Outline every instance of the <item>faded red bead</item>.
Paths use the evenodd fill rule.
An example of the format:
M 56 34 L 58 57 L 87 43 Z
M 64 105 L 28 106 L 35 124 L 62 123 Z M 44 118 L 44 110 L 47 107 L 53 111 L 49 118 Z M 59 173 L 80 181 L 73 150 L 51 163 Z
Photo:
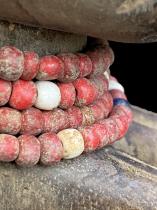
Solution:
M 94 115 L 91 108 L 87 106 L 85 106 L 79 109 L 81 110 L 83 117 L 82 126 L 88 125 L 92 125 L 95 121 Z
M 84 141 L 84 145 L 85 149 L 83 149 L 87 152 L 93 151 L 97 149 L 100 144 L 100 140 L 99 136 L 95 135 L 95 130 L 93 125 L 91 126 L 80 127 L 79 130 L 81 133 L 83 137 Z
M 59 81 L 66 82 L 71 82 L 77 79 L 79 75 L 79 61 L 78 57 L 74 54 L 70 53 L 64 53 L 57 56 L 63 61 L 64 65 L 64 75 L 60 77 L 59 76 Z
M 0 134 L 0 161 L 8 162 L 13 161 L 16 159 L 19 153 L 19 143 L 16 137 L 11 135 L 5 134 Z
M 60 90 L 61 96 L 61 101 L 59 106 L 63 109 L 66 109 L 73 106 L 75 101 L 76 95 L 75 89 L 73 84 L 71 83 L 58 83 L 58 86 Z
M 39 57 L 37 53 L 28 51 L 25 51 L 24 54 L 24 69 L 22 74 L 21 79 L 26 80 L 32 80 L 37 75 L 39 63 Z
M 19 133 L 21 126 L 21 113 L 18 111 L 14 109 L 7 107 L 4 107 L 0 108 L 0 133 L 3 133 L 15 135 L 15 134 Z
M 45 133 L 38 137 L 40 142 L 41 148 L 40 162 L 45 165 L 51 165 L 59 161 L 63 158 L 63 147 L 61 142 L 58 137 L 55 133 Z
M 44 130 L 42 131 L 47 132 L 53 132 L 55 133 L 61 130 L 69 127 L 69 121 L 67 112 L 64 111 L 60 109 L 57 108 L 52 111 L 47 111 L 43 112 L 44 126 Z
M 0 106 L 2 106 L 6 104 L 9 100 L 11 93 L 12 89 L 12 85 L 11 82 L 4 80 L 0 79 Z
M 73 83 L 76 90 L 76 99 L 75 103 L 76 105 L 81 107 L 82 106 L 88 105 L 92 103 L 96 100 L 97 96 L 97 90 L 94 85 L 91 81 L 85 78 L 80 78 L 73 82 Z
M 70 128 L 76 128 L 82 125 L 83 119 L 83 115 L 79 107 L 73 106 L 67 110 L 68 115 L 69 123 Z
M 34 105 L 34 104 L 36 100 L 37 94 L 37 90 L 35 85 L 34 82 L 31 81 L 19 80 L 15 82 L 14 81 L 13 86 L 12 93 L 9 102 L 10 106 L 16 109 L 21 110 L 27 109 Z
M 33 166 L 38 163 L 40 156 L 40 143 L 37 138 L 31 135 L 22 135 L 18 137 L 19 145 L 19 154 L 16 160 L 16 163 L 21 166 L 29 166 L 27 167 Z
M 79 72 L 79 77 L 85 77 L 91 73 L 92 71 L 92 62 L 88 55 L 79 53 L 77 55 L 79 59 L 79 68 L 80 74 Z
M 18 49 L 14 47 L 10 46 L 7 46 L 0 48 L 0 78 L 6 80 L 10 81 L 14 81 L 18 80 L 21 76 L 24 69 L 24 57 L 22 52 Z
M 52 55 L 47 55 L 49 56 L 45 56 L 40 59 L 39 65 L 39 69 L 38 73 L 36 77 L 39 80 L 52 80 L 57 79 L 61 77 L 61 79 L 64 75 L 64 66 L 63 62 L 59 57 Z
M 40 110 L 33 107 L 29 108 L 29 109 L 22 111 L 21 115 L 22 113 L 21 124 L 21 128 L 20 132 L 21 134 L 38 135 L 43 131 L 44 122 L 42 112 Z

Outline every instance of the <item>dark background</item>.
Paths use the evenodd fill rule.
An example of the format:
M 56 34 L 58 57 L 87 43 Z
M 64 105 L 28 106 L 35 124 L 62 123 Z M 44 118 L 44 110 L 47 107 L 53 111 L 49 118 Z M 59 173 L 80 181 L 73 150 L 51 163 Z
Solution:
M 110 46 L 111 46 L 115 54 L 115 61 L 111 68 L 111 72 L 119 81 L 123 85 L 125 89 L 126 94 L 130 103 L 154 112 L 157 112 L 157 92 L 156 94 L 157 88 L 156 89 L 157 82 L 157 78 L 156 74 L 157 68 L 157 43 L 145 44 L 124 44 L 120 43 L 110 42 Z

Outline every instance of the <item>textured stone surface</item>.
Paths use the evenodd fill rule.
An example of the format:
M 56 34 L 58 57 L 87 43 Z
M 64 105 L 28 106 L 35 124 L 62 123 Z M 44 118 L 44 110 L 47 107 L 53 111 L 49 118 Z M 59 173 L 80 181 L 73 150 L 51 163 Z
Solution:
M 11 0 L 13 1 L 0 0 L 0 18 L 22 23 L 26 23 L 30 25 L 34 25 L 52 29 L 54 30 L 70 32 L 81 34 L 89 35 L 95 37 L 112 40 L 126 42 L 149 42 L 157 40 L 157 9 L 156 11 L 157 1 L 155 0 L 87 0 L 68 0 L 68 2 L 64 0 Z
M 7 45 L 12 45 L 24 51 L 34 51 L 40 55 L 41 56 L 45 55 L 52 54 L 67 52 L 77 52 L 81 50 L 86 44 L 87 39 L 86 36 L 82 36 L 80 35 L 54 31 L 50 30 L 29 27 L 23 26 L 19 24 L 10 24 L 6 22 L 1 21 L 0 24 L 0 47 Z

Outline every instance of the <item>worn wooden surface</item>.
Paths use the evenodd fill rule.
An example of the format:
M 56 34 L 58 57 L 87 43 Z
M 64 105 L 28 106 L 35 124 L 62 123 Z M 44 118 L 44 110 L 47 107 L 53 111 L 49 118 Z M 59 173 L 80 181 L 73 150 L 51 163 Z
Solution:
M 52 167 L 43 167 L 39 165 L 32 168 L 23 168 L 17 167 L 14 163 L 10 164 L 0 164 L 0 209 L 9 210 L 25 210 L 29 209 L 34 210 L 67 210 L 71 209 L 74 210 L 93 209 L 98 210 L 113 209 L 130 209 L 153 210 L 157 209 L 157 168 L 149 165 L 111 147 L 105 147 L 107 148 L 88 154 L 84 154 L 76 159 L 63 161 Z M 145 135 L 144 128 L 139 123 L 139 127 L 133 126 L 134 131 L 129 131 L 128 136 L 130 132 L 134 132 L 130 135 L 135 135 L 138 142 L 142 141 Z M 140 116 L 143 110 L 134 108 L 134 112 L 136 116 Z M 150 135 L 148 141 L 152 140 Z M 152 129 L 147 126 L 146 129 Z
M 8 1 L 4 0 L 0 0 L 0 18 L 13 22 L 18 22 L 41 27 L 53 29 L 54 30 L 70 32 L 80 34 L 87 35 L 103 39 L 125 42 L 148 42 L 157 41 L 157 0 L 65 0 L 12 0 Z

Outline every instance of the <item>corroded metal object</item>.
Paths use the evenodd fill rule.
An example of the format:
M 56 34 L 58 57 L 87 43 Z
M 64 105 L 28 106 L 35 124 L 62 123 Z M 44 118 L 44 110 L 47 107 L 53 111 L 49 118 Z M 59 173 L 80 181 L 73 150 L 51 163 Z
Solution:
M 8 20 L 13 22 L 17 22 L 31 25 L 38 26 L 55 30 L 69 32 L 96 37 L 98 38 L 111 40 L 125 42 L 148 42 L 157 41 L 157 0 L 88 0 L 70 0 L 66 1 L 60 0 L 13 0 L 12 1 L 0 0 L 0 19 Z

